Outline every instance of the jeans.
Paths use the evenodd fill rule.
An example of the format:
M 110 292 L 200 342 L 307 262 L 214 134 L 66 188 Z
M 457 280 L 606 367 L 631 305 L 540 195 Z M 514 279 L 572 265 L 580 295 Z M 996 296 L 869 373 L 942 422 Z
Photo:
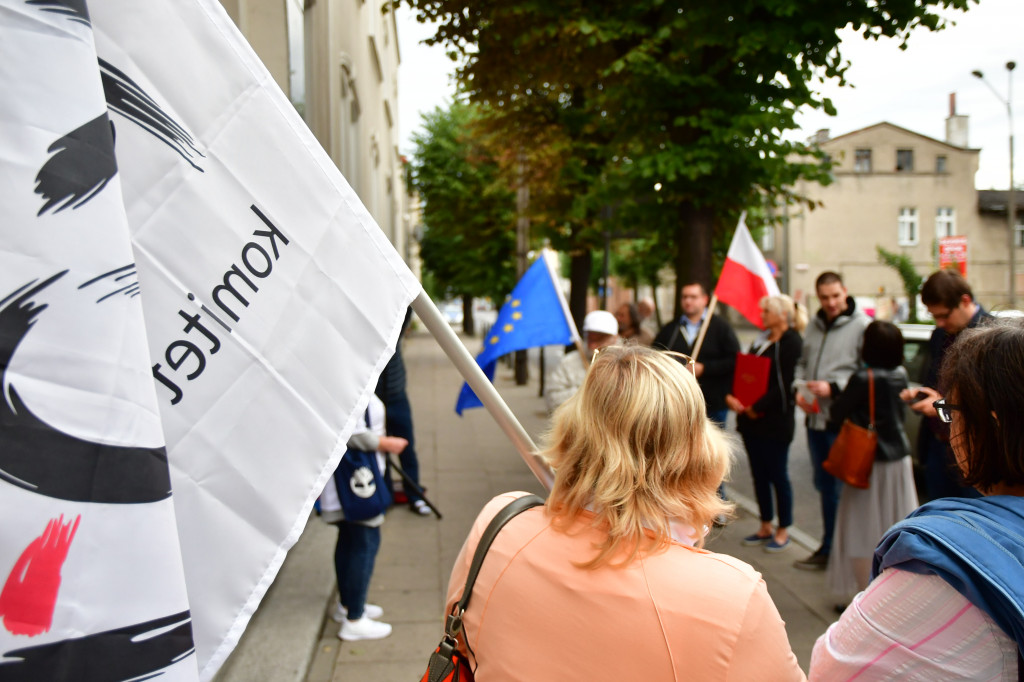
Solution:
M 813 480 L 815 488 L 819 493 L 821 504 L 823 527 L 824 531 L 820 553 L 828 555 L 831 549 L 837 512 L 841 482 L 823 469 L 823 463 L 827 458 L 832 445 L 838 435 L 838 431 L 824 430 L 818 430 L 807 428 L 807 438 L 813 469 Z
M 397 397 L 391 398 L 386 402 L 385 427 L 388 435 L 404 438 L 408 441 L 408 445 L 399 456 L 399 462 L 401 467 L 410 478 L 418 484 L 419 480 L 419 468 L 415 445 L 411 406 L 406 393 L 402 391 Z M 411 503 L 421 498 L 403 478 L 402 483 L 403 489 Z
M 786 442 L 743 436 L 743 440 L 750 464 L 761 521 L 767 523 L 772 521 L 774 514 L 772 492 L 773 487 L 778 506 L 779 528 L 787 528 L 793 524 L 793 495 L 791 483 L 788 474 L 788 453 L 790 444 Z
M 352 620 L 359 620 L 363 614 L 376 556 L 380 545 L 380 528 L 342 521 L 338 523 L 339 533 L 335 551 L 335 568 L 341 604 L 347 609 L 347 619 Z
M 707 413 L 708 418 L 724 429 L 726 425 L 726 421 L 729 410 L 727 409 L 723 409 L 721 410 L 709 410 Z M 719 485 L 718 494 L 722 500 L 727 500 L 724 482 Z

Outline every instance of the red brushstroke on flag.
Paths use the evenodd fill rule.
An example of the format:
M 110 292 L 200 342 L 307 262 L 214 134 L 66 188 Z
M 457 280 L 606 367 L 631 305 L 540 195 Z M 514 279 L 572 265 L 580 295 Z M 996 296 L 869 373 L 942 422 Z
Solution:
M 62 514 L 59 518 L 50 520 L 41 536 L 32 541 L 19 558 L 0 592 L 0 615 L 7 630 L 16 635 L 36 636 L 50 629 L 61 580 L 61 570 L 80 521 L 80 516 L 64 524 Z

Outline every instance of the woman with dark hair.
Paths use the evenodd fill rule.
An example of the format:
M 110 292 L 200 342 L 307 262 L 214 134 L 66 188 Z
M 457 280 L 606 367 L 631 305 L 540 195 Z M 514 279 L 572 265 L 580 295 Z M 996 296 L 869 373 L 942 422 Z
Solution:
M 907 387 L 907 377 L 902 365 L 904 340 L 898 327 L 888 322 L 874 321 L 865 329 L 861 357 L 865 366 L 852 375 L 844 390 L 831 406 L 830 419 L 837 431 L 845 419 L 865 428 L 870 424 L 870 381 L 874 383 L 874 426 L 877 437 L 877 447 L 869 487 L 864 489 L 843 485 L 836 519 L 834 544 L 827 568 L 826 586 L 845 603 L 856 593 L 866 588 L 869 582 L 872 555 L 878 540 L 886 530 L 918 506 L 911 461 L 909 440 L 903 427 L 905 404 L 899 393 Z
M 945 355 L 939 384 L 945 398 L 934 403 L 938 418 L 951 425 L 951 448 L 965 480 L 983 494 L 983 498 L 942 498 L 926 503 L 886 533 L 874 553 L 871 584 L 816 643 L 811 662 L 811 679 L 829 680 L 927 679 L 1018 680 L 1022 671 L 1020 653 L 1024 646 L 1024 420 L 1024 323 L 1014 319 L 963 331 Z

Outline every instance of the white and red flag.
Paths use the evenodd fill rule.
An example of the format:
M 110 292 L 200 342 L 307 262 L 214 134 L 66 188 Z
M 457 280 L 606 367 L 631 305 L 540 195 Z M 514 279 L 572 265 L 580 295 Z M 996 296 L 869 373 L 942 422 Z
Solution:
M 332 473 L 387 361 L 419 284 L 216 0 L 0 0 L 0 350 L 0 680 L 209 680 L 228 656 L 307 521 L 313 502 Z
M 762 329 L 759 303 L 762 298 L 779 294 L 780 290 L 763 255 L 754 242 L 745 223 L 745 211 L 741 216 L 733 238 L 714 293 L 718 300 L 733 307 L 752 323 Z

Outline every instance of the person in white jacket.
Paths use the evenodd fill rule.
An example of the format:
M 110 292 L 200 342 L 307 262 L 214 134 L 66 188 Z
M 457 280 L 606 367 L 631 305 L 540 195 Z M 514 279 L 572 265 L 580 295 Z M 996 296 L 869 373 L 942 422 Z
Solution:
M 571 351 L 565 355 L 556 369 L 552 371 L 546 381 L 544 396 L 548 410 L 551 412 L 573 395 L 583 383 L 589 362 L 585 364 L 578 351 Z M 585 346 L 590 356 L 599 349 L 620 342 L 618 334 L 618 322 L 613 314 L 602 310 L 589 312 L 584 319 L 583 330 Z

